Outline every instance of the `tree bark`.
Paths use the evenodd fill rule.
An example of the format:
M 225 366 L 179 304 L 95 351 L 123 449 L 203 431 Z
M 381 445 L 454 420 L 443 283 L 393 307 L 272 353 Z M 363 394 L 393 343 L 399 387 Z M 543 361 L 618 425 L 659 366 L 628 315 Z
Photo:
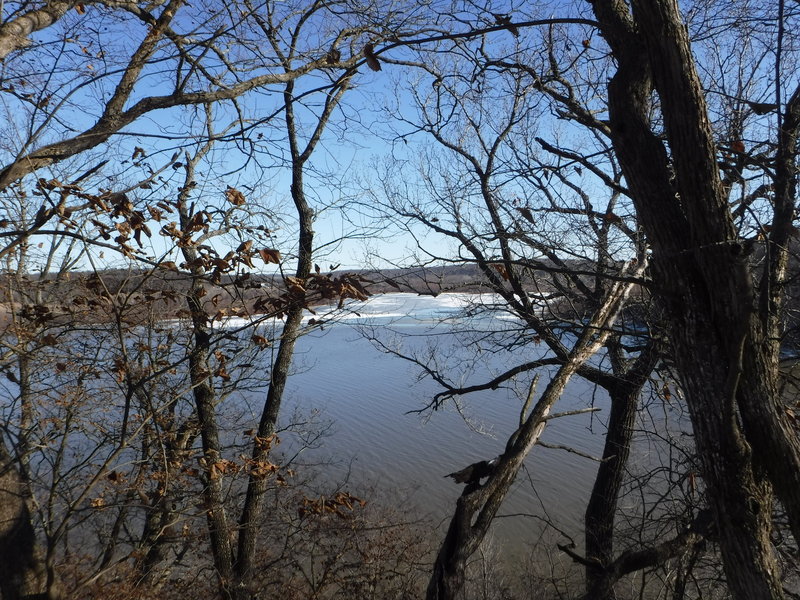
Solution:
M 37 547 L 34 528 L 28 503 L 29 494 L 27 486 L 19 472 L 13 459 L 0 436 L 0 594 L 4 600 L 59 600 L 64 597 L 61 588 L 54 572 L 48 568 L 41 552 Z
M 630 447 L 641 385 L 623 389 L 613 389 L 609 391 L 611 406 L 608 426 L 603 453 L 603 460 L 600 464 L 586 509 L 584 518 L 586 559 L 590 562 L 586 567 L 586 597 L 595 600 L 612 600 L 615 596 L 613 589 L 615 581 L 610 577 L 607 568 L 614 559 L 614 525 L 619 492 L 630 453 Z
M 667 310 L 669 339 L 690 412 L 709 502 L 715 514 L 725 569 L 732 597 L 744 599 L 774 599 L 783 597 L 777 565 L 770 544 L 770 489 L 753 461 L 752 450 L 740 425 L 740 403 L 756 401 L 750 395 L 770 378 L 768 364 L 748 372 L 756 363 L 743 355 L 762 352 L 763 331 L 753 327 L 754 297 L 745 250 L 738 241 L 716 165 L 716 150 L 687 35 L 674 0 L 633 1 L 633 16 L 624 3 L 597 0 L 593 6 L 619 65 L 609 85 L 611 136 L 652 250 L 654 284 Z M 652 131 L 648 118 L 649 98 L 653 90 L 659 95 L 670 153 Z
M 313 267 L 314 237 L 314 211 L 308 201 L 305 191 L 305 168 L 334 109 L 349 86 L 351 75 L 346 75 L 329 92 L 316 126 L 305 145 L 301 147 L 298 124 L 294 111 L 294 82 L 290 81 L 285 85 L 284 96 L 286 123 L 291 159 L 291 195 L 298 219 L 298 251 L 295 277 L 304 283 L 310 275 Z M 304 295 L 293 298 L 287 313 L 277 355 L 270 374 L 269 386 L 258 428 L 258 437 L 267 438 L 274 433 L 282 402 L 296 343 L 299 337 L 306 301 Z M 249 478 L 245 500 L 239 521 L 239 532 L 235 570 L 239 589 L 246 590 L 252 579 L 264 498 L 268 482 L 265 477 L 252 474 Z M 270 450 L 269 446 L 254 444 L 251 458 L 256 463 L 267 460 Z
M 223 459 L 219 428 L 216 412 L 216 393 L 212 381 L 212 371 L 210 360 L 212 349 L 211 331 L 203 301 L 204 292 L 202 278 L 206 270 L 196 262 L 200 255 L 193 246 L 186 244 L 181 247 L 181 251 L 188 264 L 192 265 L 191 270 L 193 277 L 191 286 L 184 298 L 190 311 L 194 344 L 189 354 L 189 372 L 203 453 L 202 464 L 204 468 L 203 497 L 212 555 L 222 597 L 228 599 L 234 599 L 233 569 L 234 557 L 229 520 L 225 504 L 226 497 L 222 482 L 223 469 L 219 465 Z M 181 229 L 186 231 L 193 216 L 189 210 L 188 193 L 191 188 L 187 185 L 182 189 L 179 207 Z M 194 170 L 194 162 L 187 161 L 188 178 Z
M 0 60 L 4 60 L 12 52 L 28 46 L 31 42 L 27 37 L 34 32 L 47 28 L 63 17 L 69 9 L 75 6 L 77 2 L 51 1 L 40 8 L 28 11 L 12 19 L 0 26 Z

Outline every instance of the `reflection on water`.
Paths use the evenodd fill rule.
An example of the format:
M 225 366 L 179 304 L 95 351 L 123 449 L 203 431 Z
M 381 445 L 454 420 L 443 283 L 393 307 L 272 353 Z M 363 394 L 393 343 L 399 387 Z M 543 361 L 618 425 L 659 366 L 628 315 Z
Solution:
M 539 356 L 541 349 L 524 347 L 508 352 L 482 353 L 473 364 L 475 350 L 455 334 L 455 328 L 466 323 L 458 315 L 476 296 L 467 294 L 420 297 L 408 294 L 388 294 L 376 298 L 339 323 L 303 338 L 298 345 L 298 373 L 289 380 L 287 413 L 294 406 L 305 410 L 318 409 L 335 422 L 333 432 L 315 456 L 330 456 L 340 461 L 341 473 L 350 468 L 352 480 L 413 491 L 412 500 L 423 511 L 439 521 L 449 516 L 462 487 L 444 476 L 471 463 L 501 454 L 508 436 L 517 428 L 521 403 L 519 395 L 527 390 L 528 375 L 504 388 L 476 393 L 461 399 L 457 408 L 452 401 L 438 410 L 419 414 L 409 413 L 427 405 L 440 387 L 428 378 L 418 381 L 419 367 L 379 351 L 359 333 L 358 326 L 368 326 L 370 332 L 393 346 L 401 343 L 403 352 L 420 352 L 435 359 L 447 356 L 454 371 L 462 367 L 464 383 L 476 383 L 488 374 Z M 576 536 L 598 463 L 571 453 L 538 447 L 529 456 L 500 514 L 527 513 L 552 520 L 557 526 Z M 542 441 L 568 446 L 594 456 L 601 454 L 607 399 L 604 393 L 576 377 L 553 411 L 558 412 L 594 406 L 602 412 L 555 419 L 547 427 Z M 538 519 L 520 518 L 500 520 L 495 536 L 514 547 L 537 538 L 542 526 Z M 504 314 L 479 318 L 480 330 L 492 322 L 496 329 L 514 325 Z M 543 374 L 540 390 L 547 384 Z

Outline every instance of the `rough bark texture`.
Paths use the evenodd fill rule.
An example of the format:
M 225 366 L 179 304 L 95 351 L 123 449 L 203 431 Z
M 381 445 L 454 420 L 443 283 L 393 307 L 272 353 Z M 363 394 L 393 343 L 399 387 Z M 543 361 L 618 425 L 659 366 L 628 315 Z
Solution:
M 304 310 L 302 298 L 298 298 L 288 310 L 277 355 L 271 371 L 268 391 L 258 428 L 258 437 L 267 438 L 274 433 L 294 352 L 294 347 L 299 336 Z M 288 84 L 286 99 L 293 165 L 292 172 L 291 195 L 297 211 L 299 228 L 298 241 L 299 248 L 295 276 L 303 281 L 310 275 L 313 263 L 313 212 L 306 199 L 303 184 L 303 172 L 305 160 L 298 149 L 291 106 L 293 101 L 291 97 L 293 86 Z M 261 529 L 259 523 L 267 480 L 263 477 L 251 475 L 239 524 L 240 530 L 236 568 L 237 577 L 245 588 L 252 577 L 253 561 L 256 553 L 257 537 Z M 268 460 L 269 448 L 255 444 L 252 455 L 253 462 Z
M 588 562 L 586 569 L 586 593 L 588 599 L 603 600 L 615 598 L 613 587 L 615 580 L 611 577 L 607 567 L 612 563 L 614 556 L 614 527 L 618 498 L 628 460 L 641 385 L 634 384 L 610 391 L 611 409 L 603 453 L 603 460 L 600 464 L 584 517 L 585 539 L 585 551 Z
M 668 316 L 668 334 L 691 415 L 710 506 L 714 510 L 729 587 L 734 598 L 783 598 L 778 571 L 769 540 L 770 516 L 770 489 L 758 465 L 787 461 L 791 466 L 770 467 L 788 477 L 795 490 L 781 493 L 791 502 L 796 493 L 800 464 L 796 440 L 787 440 L 785 419 L 779 414 L 774 382 L 777 353 L 767 351 L 766 328 L 759 323 L 746 250 L 738 240 L 716 164 L 716 148 L 687 36 L 675 0 L 633 1 L 633 15 L 621 1 L 597 0 L 593 5 L 619 66 L 609 86 L 611 136 L 652 249 L 654 287 L 663 299 Z M 653 132 L 648 121 L 649 97 L 654 90 L 659 96 L 670 153 Z M 779 439 L 768 442 L 753 434 L 749 419 L 759 422 L 765 436 Z M 772 477 L 780 493 L 785 484 Z
M 202 279 L 204 272 L 203 266 L 193 266 L 192 271 L 194 279 L 185 299 L 191 315 L 194 344 L 189 356 L 189 370 L 203 453 L 204 481 L 203 497 L 211 549 L 221 594 L 225 598 L 234 598 L 232 591 L 234 555 L 231 540 L 230 522 L 225 505 L 226 495 L 221 475 L 224 469 L 220 469 L 218 464 L 223 458 L 216 412 L 217 397 L 211 378 L 213 372 L 210 362 L 212 350 L 211 331 L 203 302 L 204 293 Z M 180 207 L 180 227 L 185 230 L 194 215 L 190 214 L 187 198 L 189 186 L 185 186 Z M 197 265 L 198 251 L 190 245 L 185 245 L 180 249 L 188 264 Z
M 214 563 L 224 597 L 232 597 L 228 592 L 232 581 L 234 556 L 231 541 L 229 521 L 225 505 L 226 496 L 221 475 L 223 469 L 218 469 L 218 463 L 223 459 L 216 413 L 216 395 L 210 381 L 212 371 L 209 364 L 210 348 L 210 334 L 208 329 L 207 318 L 197 289 L 194 285 L 187 298 L 192 314 L 195 342 L 189 361 L 195 404 L 198 418 L 205 470 L 204 482 L 204 498 L 206 506 L 206 515 Z
M 54 574 L 47 569 L 46 564 L 36 544 L 35 533 L 28 504 L 28 494 L 25 483 L 18 471 L 12 456 L 8 452 L 2 439 L 0 439 L 0 594 L 3 600 L 60 600 L 63 595 Z
M 77 3 L 73 2 L 51 1 L 39 9 L 31 10 L 22 14 L 0 26 L 0 60 L 4 60 L 11 52 L 23 48 L 31 43 L 28 36 L 34 32 L 47 28 L 61 18 L 71 8 Z
M 797 190 L 797 145 L 800 128 L 800 86 L 787 103 L 779 134 L 774 183 L 775 193 L 775 211 L 767 247 L 766 271 L 761 278 L 757 310 L 751 315 L 748 351 L 744 352 L 740 396 L 738 404 L 747 440 L 753 447 L 755 457 L 760 467 L 767 472 L 774 489 L 787 511 L 795 540 L 800 544 L 800 442 L 785 414 L 778 384 L 778 372 L 781 331 L 784 315 L 782 311 L 787 271 L 788 253 L 795 214 L 794 204 Z

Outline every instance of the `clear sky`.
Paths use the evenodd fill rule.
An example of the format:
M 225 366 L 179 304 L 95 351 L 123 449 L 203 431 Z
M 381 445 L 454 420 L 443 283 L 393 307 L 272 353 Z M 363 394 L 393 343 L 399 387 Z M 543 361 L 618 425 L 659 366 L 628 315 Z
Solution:
M 306 194 L 318 213 L 316 229 L 321 262 L 360 267 L 367 255 L 386 264 L 404 261 L 417 241 L 375 210 L 386 199 L 385 188 L 393 188 L 410 206 L 442 211 L 429 215 L 445 226 L 447 210 L 468 210 L 479 234 L 480 206 L 472 194 L 475 182 L 465 165 L 424 132 L 412 133 L 420 122 L 418 103 L 439 114 L 445 136 L 481 156 L 481 144 L 494 134 L 521 92 L 526 102 L 492 182 L 509 223 L 519 222 L 524 209 L 536 213 L 537 235 L 568 250 L 584 243 L 578 221 L 563 213 L 560 224 L 537 214 L 555 203 L 566 209 L 606 211 L 609 192 L 590 171 L 569 160 L 544 153 L 536 137 L 556 146 L 589 154 L 606 152 L 602 139 L 578 136 L 553 106 L 543 103 L 531 92 L 532 74 L 514 78 L 469 70 L 482 60 L 519 60 L 534 73 L 545 74 L 556 60 L 573 80 L 572 92 L 602 120 L 606 57 L 604 42 L 589 25 L 573 24 L 570 28 L 526 27 L 517 32 L 497 25 L 504 14 L 514 21 L 554 17 L 585 18 L 590 10 L 585 2 L 466 4 L 458 15 L 449 11 L 450 3 L 409 3 L 385 4 L 385 20 L 398 31 L 421 30 L 413 39 L 475 27 L 497 27 L 484 36 L 437 53 L 437 44 L 427 44 L 425 58 L 397 45 L 357 13 L 310 19 L 300 39 L 299 65 L 327 49 L 346 24 L 363 26 L 363 33 L 338 45 L 344 59 L 363 52 L 366 39 L 376 38 L 381 70 L 376 73 L 363 63 L 306 166 Z M 61 23 L 36 35 L 37 43 L 2 63 L 0 103 L 6 122 L 0 160 L 5 165 L 21 152 L 76 135 L 98 119 L 134 49 L 148 35 L 145 26 L 132 16 L 88 6 L 82 11 L 71 11 Z M 198 166 L 190 201 L 210 210 L 226 206 L 225 192 L 229 185 L 241 191 L 259 213 L 250 224 L 270 228 L 272 234 L 257 241 L 291 255 L 295 224 L 290 198 L 290 172 L 280 83 L 254 89 L 235 101 L 216 104 L 211 121 L 218 141 Z M 108 160 L 85 184 L 88 191 L 125 191 L 138 206 L 174 200 L 184 177 L 185 152 L 197 153 L 208 133 L 202 106 L 148 112 L 103 145 L 39 172 L 34 176 L 70 181 L 93 166 Z M 177 69 L 185 75 L 186 88 L 205 90 L 216 77 L 221 90 L 247 78 L 282 71 L 255 20 L 241 22 L 217 40 L 217 55 L 203 41 L 240 16 L 217 0 L 198 0 L 179 15 L 174 28 L 189 37 L 189 56 L 202 60 L 204 74 L 173 55 L 171 43 L 141 74 L 126 107 L 148 96 L 175 93 Z M 324 99 L 325 85 L 345 71 L 333 68 L 299 78 L 294 91 L 301 146 L 308 139 Z M 157 232 L 164 223 L 150 222 L 153 238 L 143 240 L 147 254 L 160 257 L 168 247 Z M 435 234 L 425 234 L 424 244 L 435 256 L 452 256 L 456 249 Z M 4 197 L 6 217 L 19 217 L 20 201 L 12 195 Z M 297 17 L 289 16 L 290 3 L 270 3 L 288 22 L 297 25 Z M 220 249 L 237 246 L 244 237 L 209 241 Z M 632 218 L 631 209 L 619 204 L 609 218 Z M 588 72 L 599 87 L 579 78 Z M 241 119 L 246 129 L 237 132 L 233 124 Z M 440 94 L 444 86 L 452 86 L 452 95 Z M 425 70 L 442 73 L 440 82 Z

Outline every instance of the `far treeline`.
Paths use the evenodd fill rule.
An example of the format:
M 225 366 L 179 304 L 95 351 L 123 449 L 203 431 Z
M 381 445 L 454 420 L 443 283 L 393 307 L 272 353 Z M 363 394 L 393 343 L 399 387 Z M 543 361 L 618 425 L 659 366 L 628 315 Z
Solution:
M 687 598 L 784 599 L 800 595 L 800 442 L 797 423 L 800 400 L 790 360 L 796 350 L 798 133 L 800 129 L 800 3 L 789 0 L 652 0 L 507 3 L 381 0 L 196 0 L 10 0 L 3 3 L 0 27 L 0 240 L 2 316 L 0 470 L 0 595 L 2 599 L 265 598 Z M 467 400 L 475 391 L 519 390 L 520 420 L 496 461 L 480 460 L 453 473 L 463 490 L 440 530 L 417 519 L 413 509 L 316 477 L 320 470 L 298 462 L 284 441 L 319 445 L 325 426 L 285 412 L 284 395 L 297 339 L 326 325 L 312 314 L 321 303 L 345 312 L 383 291 L 440 294 L 453 289 L 491 293 L 491 308 L 513 315 L 502 331 L 462 332 L 478 363 L 485 352 L 511 349 L 520 360 L 484 381 L 465 383 L 452 375 L 447 353 L 403 356 L 440 387 L 423 412 Z M 605 442 L 583 516 L 583 539 L 560 543 L 539 539 L 537 561 L 509 571 L 486 557 L 486 538 L 506 496 L 572 378 L 584 380 L 609 402 L 598 420 Z M 375 348 L 400 354 L 375 335 Z

